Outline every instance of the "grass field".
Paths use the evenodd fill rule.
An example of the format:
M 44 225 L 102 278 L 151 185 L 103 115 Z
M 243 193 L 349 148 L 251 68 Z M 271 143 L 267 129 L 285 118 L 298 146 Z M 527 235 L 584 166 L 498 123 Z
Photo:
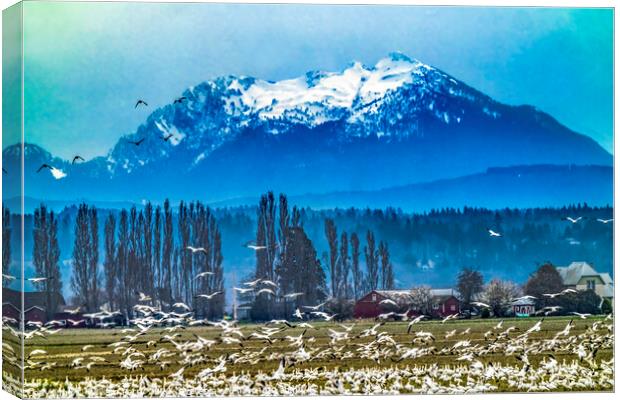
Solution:
M 505 319 L 500 329 L 496 327 L 499 319 L 450 321 L 443 324 L 438 321 L 420 322 L 407 332 L 408 322 L 387 322 L 369 336 L 357 337 L 360 333 L 376 325 L 376 321 L 358 321 L 345 337 L 334 341 L 334 332 L 345 332 L 354 322 L 342 324 L 310 321 L 314 329 L 281 326 L 283 331 L 271 335 L 270 341 L 250 337 L 253 332 L 263 332 L 263 324 L 240 324 L 239 328 L 245 339 L 240 343 L 222 344 L 220 337 L 229 336 L 218 327 L 197 327 L 177 328 L 173 339 L 163 339 L 165 335 L 174 334 L 162 328 L 152 328 L 142 335 L 132 338 L 133 332 L 122 333 L 122 329 L 66 329 L 54 334 L 27 339 L 24 353 L 26 358 L 25 380 L 37 383 L 70 381 L 78 384 L 86 378 L 108 382 L 121 382 L 129 377 L 147 376 L 150 381 L 174 380 L 180 369 L 185 380 L 201 377 L 205 371 L 226 360 L 226 368 L 213 374 L 225 379 L 235 379 L 239 376 L 264 377 L 276 373 L 283 363 L 288 371 L 367 371 L 368 377 L 377 371 L 405 370 L 411 368 L 447 369 L 470 368 L 474 361 L 486 366 L 497 365 L 522 371 L 524 366 L 523 355 L 527 355 L 527 369 L 546 368 L 551 355 L 558 364 L 591 370 L 602 362 L 607 362 L 613 358 L 613 335 L 610 321 L 593 317 L 586 320 L 575 318 L 570 334 L 553 342 L 554 337 L 565 328 L 571 317 L 547 317 L 540 325 L 540 331 L 524 334 L 541 318 Z M 200 340 L 215 340 L 208 348 L 194 349 L 183 346 Z M 133 369 L 121 367 L 121 362 L 129 358 L 139 360 L 139 366 Z M 496 382 L 489 390 L 515 391 L 515 387 Z M 325 376 L 317 380 L 318 387 L 330 386 Z M 585 360 L 579 354 L 579 345 L 592 359 Z M 602 383 L 593 390 L 610 390 L 609 384 Z M 417 349 L 414 357 L 402 356 L 411 348 Z M 512 325 L 516 328 L 503 336 L 499 335 Z M 303 346 L 291 338 L 302 335 Z M 456 343 L 470 341 L 465 346 L 453 348 Z M 159 351 L 161 358 L 153 359 Z M 445 336 L 455 330 L 451 338 Z

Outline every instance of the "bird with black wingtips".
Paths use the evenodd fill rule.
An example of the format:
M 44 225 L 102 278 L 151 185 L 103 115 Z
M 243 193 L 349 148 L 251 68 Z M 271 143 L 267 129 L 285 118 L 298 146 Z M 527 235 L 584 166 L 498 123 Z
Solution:
M 169 141 L 169 139 L 170 139 L 175 135 L 171 133 L 170 134 L 162 136 L 161 139 L 165 142 Z
M 136 103 L 134 108 L 137 108 L 139 105 L 148 106 L 148 102 L 147 104 L 144 100 L 140 99 L 138 99 Z
M 36 172 L 38 173 L 42 170 L 47 168 L 48 169 L 52 170 L 53 167 L 48 164 L 45 163 L 43 164 L 38 168 Z
M 77 155 L 73 157 L 72 164 L 75 164 L 76 161 L 82 161 L 82 162 L 86 160 L 82 157 L 78 155 Z

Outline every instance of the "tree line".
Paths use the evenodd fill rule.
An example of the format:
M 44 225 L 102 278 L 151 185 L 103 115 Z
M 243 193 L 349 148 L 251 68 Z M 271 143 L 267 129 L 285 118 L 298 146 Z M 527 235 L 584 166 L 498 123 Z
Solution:
M 324 229 L 328 250 L 319 258 L 315 246 L 304 229 L 301 210 L 295 206 L 290 209 L 286 194 L 280 194 L 277 201 L 273 192 L 269 192 L 261 196 L 257 210 L 257 222 L 255 246 L 257 247 L 255 272 L 247 280 L 261 279 L 276 282 L 277 286 L 272 294 L 268 291 L 240 296 L 251 308 L 251 318 L 255 320 L 266 320 L 276 317 L 289 318 L 294 309 L 304 306 L 314 306 L 329 299 L 331 302 L 338 303 L 355 300 L 367 291 L 378 289 L 392 289 L 394 285 L 394 275 L 387 242 L 381 241 L 377 247 L 374 233 L 368 229 L 366 233 L 366 244 L 363 249 L 366 271 L 362 270 L 360 240 L 356 232 L 349 234 L 344 231 L 339 234 L 333 219 L 328 218 L 324 219 Z M 295 294 L 299 296 L 289 297 Z
M 120 210 L 119 214 L 109 213 L 105 220 L 103 232 L 103 259 L 100 263 L 99 217 L 97 209 L 84 204 L 79 205 L 74 226 L 74 238 L 71 262 L 71 287 L 74 298 L 73 303 L 79 306 L 82 312 L 97 312 L 103 307 L 110 311 L 119 310 L 128 318 L 133 317 L 133 306 L 139 303 L 157 306 L 165 310 L 173 310 L 176 302 L 182 302 L 205 318 L 219 318 L 224 314 L 225 298 L 223 260 L 221 248 L 222 240 L 218 224 L 211 210 L 199 202 L 180 202 L 176 230 L 173 224 L 173 211 L 167 199 L 161 207 L 147 203 L 140 211 L 135 207 Z M 38 290 L 44 292 L 47 300 L 47 311 L 50 317 L 56 311 L 62 286 L 59 262 L 60 252 L 57 236 L 58 222 L 54 212 L 42 205 L 34 211 L 33 248 L 33 265 L 37 276 L 45 279 L 34 283 Z M 198 294 L 220 293 L 209 301 Z M 3 271 L 7 270 L 9 261 L 3 259 Z M 189 251 L 190 246 L 202 249 L 196 252 Z M 3 227 L 3 239 L 11 235 L 4 236 L 9 228 Z M 11 252 L 6 250 L 3 257 Z

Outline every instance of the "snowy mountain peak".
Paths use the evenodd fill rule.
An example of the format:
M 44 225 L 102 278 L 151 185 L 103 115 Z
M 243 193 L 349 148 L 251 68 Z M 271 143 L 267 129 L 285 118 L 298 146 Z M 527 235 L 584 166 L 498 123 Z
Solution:
M 245 78 L 233 78 L 227 88 L 226 102 L 231 113 L 235 110 L 247 115 L 252 114 L 263 120 L 271 120 L 284 118 L 313 125 L 340 118 L 342 113 L 333 113 L 334 110 L 355 111 L 355 108 L 379 101 L 389 93 L 423 78 L 433 68 L 399 53 L 392 53 L 387 57 L 378 61 L 374 67 L 367 67 L 359 62 L 354 62 L 341 72 L 312 71 L 301 77 L 273 82 L 255 79 L 250 82 Z

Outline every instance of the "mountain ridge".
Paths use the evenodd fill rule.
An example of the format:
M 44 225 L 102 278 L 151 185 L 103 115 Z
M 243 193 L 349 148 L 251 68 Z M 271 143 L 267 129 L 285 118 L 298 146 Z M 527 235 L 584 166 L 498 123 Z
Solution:
M 221 77 L 189 88 L 182 95 L 187 99 L 155 109 L 133 133 L 121 137 L 107 155 L 74 165 L 30 144 L 26 144 L 26 195 L 59 199 L 68 196 L 98 198 L 104 201 L 125 201 L 160 200 L 165 197 L 200 197 L 210 202 L 260 193 L 268 186 L 276 186 L 289 193 L 379 190 L 383 187 L 407 185 L 480 173 L 491 167 L 545 164 L 612 165 L 613 157 L 591 138 L 568 129 L 549 115 L 531 106 L 511 106 L 502 104 L 437 69 L 400 54 L 392 54 L 370 68 L 355 62 L 340 72 L 310 72 L 298 78 L 272 82 L 250 77 Z M 19 146 L 9 146 L 3 152 L 6 167 L 13 171 L 19 164 Z M 49 163 L 69 174 L 63 180 L 54 180 L 49 174 L 34 172 L 43 163 Z M 14 196 L 17 183 L 9 173 L 5 177 L 7 197 Z M 139 146 L 132 143 L 144 139 Z

